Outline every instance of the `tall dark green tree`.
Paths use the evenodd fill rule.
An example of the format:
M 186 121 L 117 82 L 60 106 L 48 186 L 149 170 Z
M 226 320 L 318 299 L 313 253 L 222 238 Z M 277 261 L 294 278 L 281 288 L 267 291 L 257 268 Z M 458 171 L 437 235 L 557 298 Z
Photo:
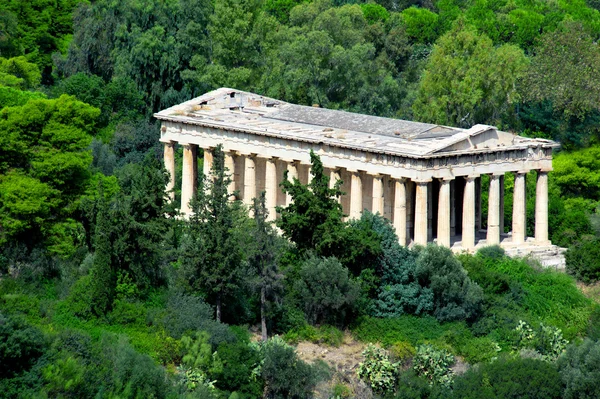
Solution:
M 227 297 L 241 286 L 244 263 L 243 244 L 237 224 L 243 219 L 242 215 L 245 211 L 238 201 L 230 203 L 227 188 L 232 180 L 224 164 L 224 155 L 220 145 L 214 151 L 214 156 L 210 179 L 205 175 L 196 197 L 192 201 L 192 214 L 189 218 L 188 225 L 188 235 L 183 247 L 181 262 L 187 268 L 190 285 L 206 294 L 209 301 L 216 305 L 216 317 L 218 321 L 222 320 L 223 304 Z
M 255 227 L 254 232 L 255 248 L 254 252 L 250 258 L 250 264 L 258 276 L 258 285 L 260 293 L 261 330 L 263 342 L 268 339 L 267 320 L 269 304 L 281 294 L 283 287 L 282 282 L 283 276 L 278 267 L 278 259 L 280 245 L 278 245 L 278 237 L 271 224 L 267 221 L 268 213 L 265 203 L 265 192 L 262 192 L 260 197 L 254 199 L 253 208 Z
M 336 257 L 357 276 L 364 266 L 368 266 L 369 260 L 379 255 L 381 251 L 378 236 L 373 230 L 362 225 L 353 226 L 349 225 L 342 220 L 344 216 L 341 205 L 336 198 L 343 194 L 340 188 L 342 181 L 337 181 L 333 188 L 329 188 L 329 177 L 325 175 L 323 166 L 319 157 L 311 151 L 311 173 L 313 177 L 309 185 L 303 185 L 297 178 L 291 183 L 287 178 L 287 171 L 281 186 L 283 191 L 291 195 L 293 200 L 287 208 L 277 208 L 282 217 L 276 221 L 283 232 L 284 236 L 296 244 L 298 250 L 302 252 L 313 250 L 319 257 Z

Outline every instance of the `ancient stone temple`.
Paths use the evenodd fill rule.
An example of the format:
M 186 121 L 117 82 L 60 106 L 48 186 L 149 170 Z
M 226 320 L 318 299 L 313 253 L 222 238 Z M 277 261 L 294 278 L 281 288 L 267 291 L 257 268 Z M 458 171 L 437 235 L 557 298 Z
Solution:
M 287 170 L 290 178 L 297 178 L 305 184 L 310 180 L 310 149 L 318 154 L 332 182 L 342 180 L 341 206 L 349 218 L 358 218 L 364 209 L 380 213 L 392 222 L 402 244 L 424 244 L 433 241 L 458 251 L 471 251 L 484 245 L 499 244 L 510 250 L 522 253 L 551 248 L 548 238 L 548 172 L 552 170 L 552 150 L 559 145 L 549 140 L 525 138 L 484 125 L 475 125 L 469 130 L 297 105 L 238 90 L 222 88 L 155 114 L 156 118 L 162 121 L 161 140 L 164 144 L 164 160 L 171 177 L 167 190 L 173 190 L 175 179 L 181 179 L 181 212 L 190 213 L 189 202 L 196 190 L 198 149 L 203 150 L 204 172 L 207 176 L 211 167 L 211 149 L 222 143 L 226 158 L 226 165 L 233 175 L 230 191 L 248 204 L 264 189 L 271 219 L 276 217 L 275 207 L 291 202 L 278 186 Z M 526 177 L 536 177 L 535 214 L 535 237 L 526 237 Z M 482 230 L 482 178 L 485 174 L 489 176 L 487 227 Z M 506 209 L 504 201 L 506 173 L 514 174 L 513 209 Z M 182 174 L 175 176 L 175 145 L 183 146 Z M 512 212 L 512 227 L 506 230 L 504 224 L 506 212 Z

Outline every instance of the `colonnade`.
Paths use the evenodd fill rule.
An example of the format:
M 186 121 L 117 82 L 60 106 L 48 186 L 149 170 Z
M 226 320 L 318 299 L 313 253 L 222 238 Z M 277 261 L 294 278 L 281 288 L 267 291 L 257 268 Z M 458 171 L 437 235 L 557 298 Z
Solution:
M 435 239 L 439 245 L 452 247 L 460 236 L 460 249 L 472 250 L 484 233 L 486 244 L 521 245 L 526 241 L 526 177 L 528 170 L 515 170 L 512 217 L 512 240 L 502 240 L 504 231 L 504 173 L 490 174 L 489 186 L 487 230 L 481 232 L 481 174 L 474 174 L 450 178 L 412 179 L 398 175 L 386 175 L 325 165 L 332 187 L 338 179 L 343 181 L 342 190 L 347 194 L 338 199 L 349 218 L 358 218 L 364 209 L 381 214 L 392 222 L 402 245 L 413 243 L 423 245 Z M 291 196 L 283 194 L 279 186 L 287 169 L 289 180 L 296 178 L 305 184 L 311 180 L 310 166 L 297 160 L 262 156 L 255 154 L 225 151 L 225 165 L 232 177 L 228 192 L 233 196 L 235 192 L 245 204 L 251 205 L 254 197 L 264 190 L 266 195 L 266 205 L 269 212 L 269 221 L 276 218 L 276 205 L 287 206 L 292 202 Z M 548 245 L 548 170 L 537 170 L 535 221 L 535 244 Z M 181 213 L 190 214 L 189 202 L 197 189 L 197 144 L 182 144 L 183 150 L 181 201 Z M 166 142 L 164 146 L 164 160 L 170 179 L 166 189 L 174 201 L 175 163 L 174 142 Z M 212 165 L 213 156 L 210 148 L 204 148 L 204 174 L 209 176 Z

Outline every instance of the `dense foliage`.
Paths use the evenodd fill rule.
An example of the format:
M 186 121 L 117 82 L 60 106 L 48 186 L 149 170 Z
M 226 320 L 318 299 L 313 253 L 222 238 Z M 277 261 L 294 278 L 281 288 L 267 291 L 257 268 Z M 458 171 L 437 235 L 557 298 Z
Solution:
M 306 398 L 381 395 L 406 398 L 597 397 L 599 306 L 583 295 L 574 282 L 594 283 L 600 279 L 600 188 L 599 163 L 600 89 L 600 3 L 595 0 L 436 1 L 226 0 L 55 0 L 0 0 L 0 397 Z M 263 196 L 249 210 L 226 191 L 231 177 L 219 148 L 215 151 L 211 176 L 199 176 L 193 217 L 182 219 L 164 192 L 167 175 L 162 167 L 158 128 L 152 113 L 223 85 L 298 103 L 462 127 L 483 123 L 529 136 L 559 140 L 562 146 L 550 175 L 549 226 L 552 242 L 566 248 L 568 275 L 542 269 L 530 259 L 510 259 L 497 246 L 459 257 L 442 247 L 407 248 L 399 245 L 393 226 L 385 218 L 364 211 L 360 219 L 346 221 L 339 202 L 341 183 L 331 186 L 318 155 L 311 153 L 311 183 L 284 180 L 281 189 L 294 200 L 290 206 L 279 208 L 276 223 L 270 223 Z M 307 364 L 291 344 L 304 340 L 322 345 L 341 346 L 349 336 L 342 329 L 368 345 L 357 377 L 365 380 L 364 392 L 321 363 Z M 527 232 L 533 234 L 535 178 L 527 179 Z M 505 208 L 512 206 L 513 176 L 506 175 Z M 482 178 L 485 221 L 488 179 Z M 180 184 L 176 180 L 173 203 L 180 203 Z M 248 331 L 259 324 L 260 343 Z M 177 175 L 181 175 L 180 150 L 176 151 Z M 332 377 L 338 384 L 319 382 Z

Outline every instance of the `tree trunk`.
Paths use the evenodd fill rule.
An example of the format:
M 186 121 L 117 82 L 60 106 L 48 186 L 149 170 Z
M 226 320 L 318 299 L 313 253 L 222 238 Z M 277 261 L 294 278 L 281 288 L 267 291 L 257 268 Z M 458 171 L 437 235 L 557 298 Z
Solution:
M 261 287 L 261 303 L 260 307 L 261 313 L 261 322 L 262 340 L 265 341 L 268 339 L 267 327 L 266 322 L 266 300 L 265 287 Z
M 216 303 L 216 320 L 220 322 L 221 322 L 222 312 L 221 296 L 220 292 L 217 296 Z

